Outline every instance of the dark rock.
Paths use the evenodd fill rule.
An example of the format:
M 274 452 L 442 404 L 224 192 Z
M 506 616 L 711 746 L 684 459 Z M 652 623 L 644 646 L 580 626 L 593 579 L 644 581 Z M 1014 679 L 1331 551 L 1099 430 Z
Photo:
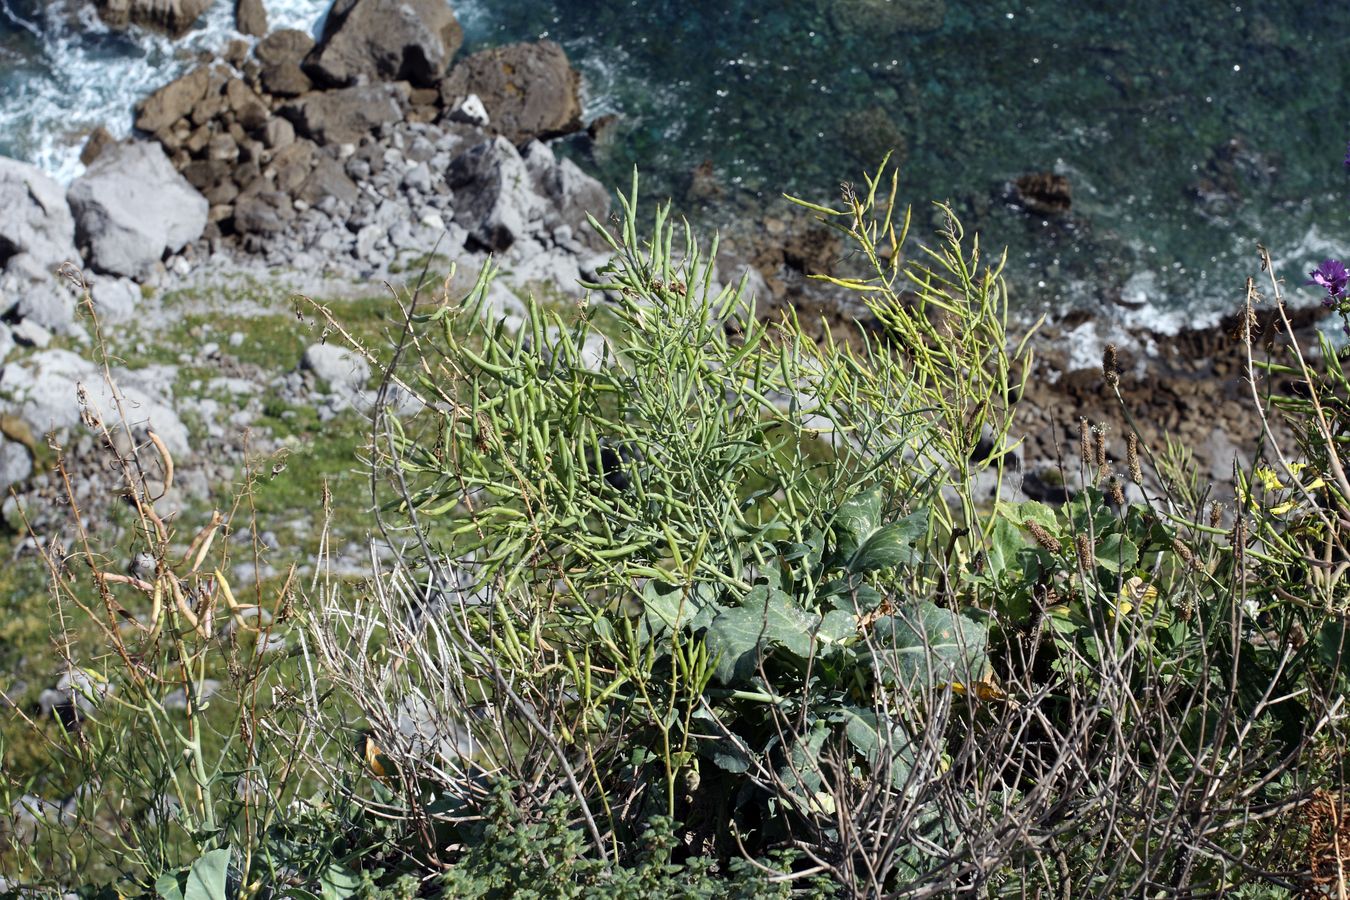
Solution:
M 203 100 L 212 84 L 211 66 L 200 66 L 157 90 L 138 104 L 135 126 L 143 131 L 155 133 L 190 115 Z
M 1013 184 L 1012 199 L 1026 210 L 1039 215 L 1054 216 L 1066 214 L 1071 208 L 1071 186 L 1067 177 L 1049 172 L 1037 172 L 1019 177 Z
M 313 206 L 319 204 L 325 197 L 332 197 L 343 203 L 352 204 L 360 197 L 360 190 L 345 173 L 341 164 L 325 156 L 319 158 L 315 166 L 296 192 L 295 197 Z
M 403 80 L 428 88 L 438 82 L 463 41 L 462 30 L 446 0 L 335 0 L 327 15 L 323 36 L 305 61 L 305 69 L 318 83 L 335 86 L 351 85 L 363 79 L 392 81 Z
M 235 7 L 235 16 L 236 30 L 245 35 L 261 37 L 267 34 L 267 15 L 262 0 L 236 0 Z
M 117 141 L 106 128 L 100 125 L 91 132 L 85 143 L 80 155 L 80 160 L 83 165 L 88 166 L 110 145 Z
M 313 142 L 302 139 L 293 142 L 276 152 L 267 170 L 276 189 L 288 193 L 294 193 L 307 178 L 312 168 L 317 154 L 317 149 Z
M 225 95 L 229 110 L 234 113 L 236 122 L 246 130 L 253 131 L 262 128 L 269 118 L 269 108 L 261 98 L 240 79 L 232 79 L 226 85 Z
M 194 160 L 182 169 L 182 175 L 192 186 L 204 192 L 223 181 L 229 180 L 232 170 L 230 162 L 222 158 L 209 158 L 211 159 Z
M 454 110 L 471 94 L 479 96 L 490 120 L 490 128 L 518 146 L 536 138 L 545 139 L 579 131 L 582 126 L 579 90 L 580 76 L 571 66 L 561 46 L 551 41 L 510 45 L 478 52 L 458 63 L 441 83 L 442 106 Z
M 224 61 L 237 68 L 242 67 L 248 58 L 251 47 L 250 42 L 242 39 L 231 39 L 226 45 L 221 57 Z
M 110 28 L 121 30 L 133 25 L 164 31 L 176 37 L 187 32 L 210 5 L 211 0 L 96 0 L 95 4 L 100 17 Z
M 402 119 L 406 100 L 406 85 L 370 84 L 323 92 L 311 92 L 282 106 L 279 112 L 294 124 L 298 133 L 313 140 L 320 145 L 352 143 L 386 125 Z
M 286 119 L 277 117 L 268 120 L 263 130 L 263 141 L 268 148 L 278 150 L 290 145 L 295 139 L 295 133 L 293 125 Z
M 274 234 L 286 231 L 295 214 L 291 199 L 285 194 L 278 191 L 261 190 L 257 192 L 241 194 L 234 205 L 234 224 L 236 231 L 242 234 Z
M 275 96 L 285 98 L 300 96 L 313 90 L 313 83 L 297 63 L 282 63 L 263 67 L 259 76 L 259 83 L 263 90 Z
M 305 32 L 295 29 L 280 29 L 271 33 L 257 44 L 253 53 L 262 66 L 274 66 L 289 63 L 299 65 L 314 46 L 314 40 Z

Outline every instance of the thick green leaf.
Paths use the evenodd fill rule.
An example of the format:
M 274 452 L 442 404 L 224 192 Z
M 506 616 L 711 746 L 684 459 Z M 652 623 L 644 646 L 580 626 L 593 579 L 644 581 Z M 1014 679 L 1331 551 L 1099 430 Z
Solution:
M 908 778 L 915 763 L 915 755 L 910 742 L 897 725 L 890 725 L 879 717 L 874 710 L 851 706 L 840 707 L 830 720 L 843 723 L 845 735 L 849 741 L 867 761 L 874 774 L 889 766 L 891 784 L 899 788 Z
M 817 630 L 817 635 L 822 642 L 836 644 L 855 635 L 857 631 L 858 618 L 854 613 L 844 610 L 836 609 L 828 612 L 822 617 Z
M 987 555 L 987 571 L 990 576 L 995 578 L 1013 565 L 1019 551 L 1026 547 L 1027 543 L 1018 526 L 1000 515 L 995 521 L 990 537 L 990 542 Z
M 804 808 L 811 809 L 817 805 L 812 802 L 823 783 L 821 770 L 820 753 L 829 734 L 829 729 L 825 721 L 816 721 L 806 734 L 797 736 L 789 749 L 788 760 L 780 769 L 779 776 L 787 788 L 797 794 Z
M 161 900 L 184 900 L 181 873 L 164 873 L 155 882 L 155 892 Z
M 785 594 L 762 585 L 751 590 L 739 606 L 721 610 L 708 627 L 706 638 L 708 648 L 717 660 L 715 674 L 722 684 L 748 679 L 754 673 L 765 650 L 772 645 L 782 647 L 802 658 L 809 656 L 817 618 L 799 607 Z
M 343 900 L 354 895 L 361 888 L 361 878 L 345 866 L 335 863 L 328 868 L 321 879 L 322 900 Z
M 1096 554 L 1097 563 L 1109 571 L 1116 572 L 1129 570 L 1138 562 L 1139 556 L 1138 550 L 1130 540 L 1119 534 L 1108 534 L 1097 547 Z
M 987 628 L 966 617 L 924 601 L 908 605 L 894 614 L 877 620 L 870 634 L 870 643 L 874 649 L 868 656 L 876 663 L 884 680 L 910 688 L 954 682 L 970 683 L 982 676 L 986 665 Z
M 194 862 L 189 870 L 183 895 L 183 900 L 225 900 L 226 896 L 228 866 L 231 852 L 229 847 L 206 852 Z
M 882 500 L 882 489 L 878 486 L 856 495 L 845 501 L 836 512 L 832 524 L 834 536 L 835 558 L 842 560 L 850 559 L 873 533 L 880 527 Z
M 1350 675 L 1350 620 L 1339 618 L 1332 618 L 1321 627 L 1318 636 L 1318 651 L 1322 664 L 1338 672 L 1343 679 Z
M 648 635 L 654 637 L 685 629 L 697 630 L 707 626 L 719 611 L 716 601 L 717 587 L 706 583 L 700 583 L 689 586 L 671 585 L 649 580 L 642 591 L 643 621 Z
M 871 533 L 849 562 L 848 568 L 856 574 L 911 562 L 916 558 L 915 544 L 927 532 L 929 516 L 927 509 L 919 511 L 878 529 Z

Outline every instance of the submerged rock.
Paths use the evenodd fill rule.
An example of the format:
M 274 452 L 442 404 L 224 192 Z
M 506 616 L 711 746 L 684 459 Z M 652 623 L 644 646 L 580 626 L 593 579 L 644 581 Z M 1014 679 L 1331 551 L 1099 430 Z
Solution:
M 1054 216 L 1063 215 L 1069 212 L 1072 203 L 1071 185 L 1067 177 L 1050 172 L 1036 172 L 1019 177 L 1013 184 L 1012 199 L 1026 210 L 1039 215 Z

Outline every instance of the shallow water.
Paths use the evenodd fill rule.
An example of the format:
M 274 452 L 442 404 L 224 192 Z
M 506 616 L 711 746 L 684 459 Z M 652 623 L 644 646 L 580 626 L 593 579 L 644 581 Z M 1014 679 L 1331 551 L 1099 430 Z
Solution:
M 1347 93 L 1350 7 L 1316 2 L 1114 4 L 864 0 L 805 0 L 773 5 L 742 0 L 537 0 L 497 3 L 455 4 L 472 46 L 545 36 L 561 42 L 587 76 L 588 114 L 619 113 L 614 139 L 591 155 L 576 140 L 572 150 L 610 184 L 624 184 L 636 164 L 653 191 L 682 198 L 690 171 L 706 161 L 723 184 L 773 198 L 785 190 L 823 198 L 895 147 L 909 201 L 948 200 L 993 243 L 1010 245 L 1015 302 L 1025 311 L 1080 305 L 1141 305 L 1180 321 L 1232 306 L 1254 264 L 1255 241 L 1268 244 L 1291 282 L 1323 257 L 1348 249 L 1350 177 L 1341 163 L 1350 127 L 1340 101 Z M 180 48 L 218 46 L 229 37 L 230 2 L 217 2 L 206 25 L 176 47 L 161 38 L 110 35 L 97 26 L 72 27 L 67 7 L 35 0 L 0 0 L 0 152 L 37 161 L 66 179 L 77 173 L 78 134 L 100 121 L 125 133 L 133 100 L 191 63 Z M 1046 220 L 1014 210 L 1001 196 L 1010 178 L 1042 169 L 1065 174 L 1073 184 L 1074 208 L 1068 220 Z M 273 24 L 313 24 L 326 2 L 273 0 L 267 4 Z

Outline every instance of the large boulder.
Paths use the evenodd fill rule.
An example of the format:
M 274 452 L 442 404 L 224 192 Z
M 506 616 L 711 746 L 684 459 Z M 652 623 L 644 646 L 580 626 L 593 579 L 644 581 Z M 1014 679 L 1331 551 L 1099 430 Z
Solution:
M 45 269 L 53 271 L 65 261 L 80 262 L 74 241 L 75 231 L 74 222 L 62 188 L 36 167 L 0 156 L 0 245 L 0 268 L 4 268 L 12 257 L 26 253 Z
M 205 98 L 212 85 L 212 74 L 210 65 L 202 65 L 160 88 L 137 104 L 136 128 L 151 133 L 157 132 L 192 114 Z
M 32 254 L 22 253 L 10 258 L 0 276 L 0 311 L 9 316 L 51 331 L 64 332 L 71 331 L 75 322 L 76 298 L 69 281 L 59 275 L 52 266 L 43 266 Z
M 235 18 L 236 28 L 241 34 L 258 37 L 266 35 L 268 22 L 266 10 L 262 0 L 236 0 L 235 7 Z
M 592 215 L 600 222 L 609 217 L 610 195 L 602 183 L 582 171 L 572 160 L 565 158 L 559 160 L 546 145 L 536 141 L 530 143 L 521 154 L 530 173 L 535 192 L 549 201 L 544 217 L 544 227 L 552 232 L 565 225 L 576 233 L 591 233 L 586 214 Z
M 451 60 L 462 44 L 462 30 L 450 6 L 443 0 L 335 0 L 327 15 L 322 36 L 305 63 L 305 70 L 319 83 L 335 86 L 351 85 L 361 80 L 405 80 L 422 87 L 434 86 L 444 74 Z
M 256 45 L 254 53 L 260 65 L 259 81 L 265 91 L 278 97 L 295 97 L 309 92 L 313 86 L 311 80 L 301 69 L 301 63 L 314 46 L 314 41 L 307 33 L 294 29 L 281 29 L 271 33 Z
M 297 132 L 321 145 L 353 143 L 382 126 L 402 120 L 407 101 L 406 85 L 388 84 L 369 84 L 336 90 L 310 93 L 284 104 L 278 111 L 293 123 Z
M 468 230 L 471 241 L 490 252 L 503 252 L 530 231 L 543 214 L 546 203 L 534 190 L 532 177 L 524 161 L 512 143 L 501 136 L 477 145 L 452 160 L 447 175 L 447 184 L 455 192 L 454 219 Z
M 96 7 L 100 17 L 110 28 L 121 29 L 134 25 L 165 31 L 174 36 L 180 36 L 189 30 L 211 4 L 211 0 L 96 0 Z
M 82 428 L 81 387 L 93 412 L 115 432 L 119 425 L 119 405 L 108 386 L 98 365 L 70 351 L 54 349 L 37 353 L 22 363 L 7 364 L 0 373 L 0 398 L 37 436 L 51 431 L 72 432 Z M 147 430 L 155 430 L 175 456 L 186 455 L 190 450 L 188 430 L 173 409 L 167 391 L 172 380 L 162 372 L 152 369 L 140 371 L 114 370 L 113 375 L 132 434 L 142 441 Z
M 101 271 L 134 278 L 142 277 L 168 252 L 176 252 L 200 236 L 207 225 L 208 201 L 178 173 L 157 143 L 133 142 L 110 147 L 70 188 L 67 196 L 75 218 L 77 243 L 88 248 L 87 263 Z
M 447 110 L 458 110 L 470 94 L 477 95 L 486 111 L 491 129 L 504 136 L 514 144 L 521 145 L 534 138 L 547 139 L 581 130 L 580 76 L 571 66 L 561 46 L 551 41 L 508 45 L 475 53 L 457 64 L 440 85 L 442 104 Z

